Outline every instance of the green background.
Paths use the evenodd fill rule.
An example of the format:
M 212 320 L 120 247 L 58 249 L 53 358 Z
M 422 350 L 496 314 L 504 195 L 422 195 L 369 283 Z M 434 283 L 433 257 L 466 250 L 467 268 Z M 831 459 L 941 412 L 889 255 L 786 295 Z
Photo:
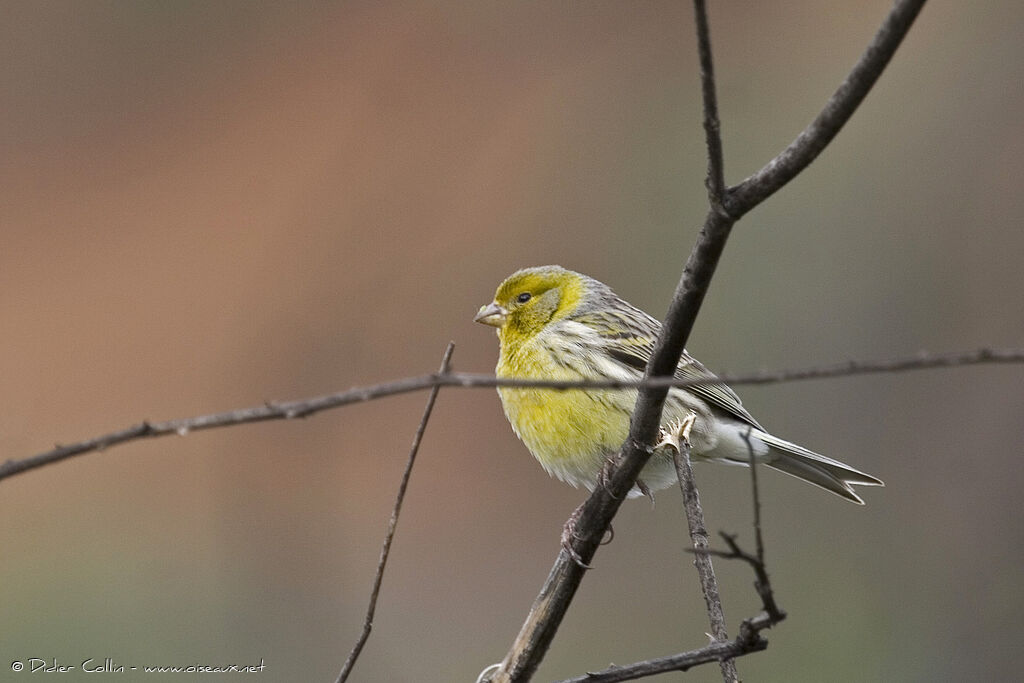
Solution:
M 0 26 L 0 459 L 17 458 L 125 426 L 307 396 L 434 370 L 451 339 L 456 370 L 491 372 L 497 352 L 493 331 L 471 322 L 503 276 L 522 266 L 557 263 L 595 276 L 661 318 L 705 212 L 703 136 L 690 3 L 3 2 Z M 291 423 L 269 423 L 134 443 L 0 482 L 0 680 L 20 681 L 9 662 L 36 657 L 77 666 L 88 656 L 130 666 L 267 664 L 260 681 L 332 681 L 359 630 L 387 516 L 425 393 L 361 404 Z M 692 353 L 719 372 L 777 369 L 987 346 L 1023 346 L 1024 7 L 1018 2 L 935 2 L 928 4 L 886 74 L 836 142 L 798 179 L 737 225 L 689 344 Z M 1024 477 L 1024 367 L 992 366 L 739 389 L 751 411 L 776 433 L 884 478 L 861 509 L 775 473 L 762 476 L 769 566 L 788 621 L 769 633 L 770 649 L 738 663 L 750 681 L 863 681 L 1010 680 L 1018 670 L 1024 539 L 1020 498 Z M 584 495 L 548 478 L 509 429 L 493 390 L 442 391 L 420 454 L 371 637 L 353 681 L 465 681 L 503 657 L 556 554 L 561 524 Z M 854 63 L 890 5 L 878 2 L 710 3 L 728 180 L 735 183 L 759 168 L 803 128 Z M 613 543 L 600 550 L 536 680 L 548 680 L 701 646 L 708 626 L 689 557 L 678 496 L 667 490 L 654 508 L 640 500 L 623 505 Z M 696 468 L 710 528 L 736 531 L 750 545 L 748 479 L 743 470 L 707 465 Z M 731 629 L 759 606 L 745 565 L 717 563 Z M 721 680 L 716 667 L 688 673 L 693 681 Z M 139 673 L 87 680 L 149 680 Z

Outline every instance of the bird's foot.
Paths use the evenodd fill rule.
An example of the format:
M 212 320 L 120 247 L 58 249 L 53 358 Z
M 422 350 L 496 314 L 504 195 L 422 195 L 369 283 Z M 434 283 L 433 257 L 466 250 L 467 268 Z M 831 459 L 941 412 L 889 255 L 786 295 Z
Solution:
M 655 450 L 670 448 L 674 449 L 677 453 L 681 452 L 681 443 L 685 441 L 688 444 L 691 431 L 696 419 L 696 415 L 692 410 L 685 419 L 670 422 L 667 429 L 663 427 L 659 429 L 659 442 L 654 446 Z
M 611 477 L 611 473 L 616 463 L 615 462 L 616 455 L 614 453 L 606 457 L 602 466 L 598 473 L 597 480 L 597 485 L 606 489 Z
M 578 552 L 573 548 L 572 543 L 574 539 L 578 538 L 576 531 L 576 527 L 582 514 L 584 504 L 580 504 L 572 513 L 564 525 L 561 537 L 561 547 L 566 553 L 577 565 L 583 569 L 592 569 L 593 567 L 584 562 Z
M 611 472 L 615 464 L 615 455 L 609 455 L 606 459 L 598 475 L 596 484 L 607 489 L 607 485 L 610 480 Z M 654 496 L 652 491 L 642 479 L 637 479 L 636 484 L 637 489 L 651 500 L 652 504 L 654 503 Z M 661 431 L 664 435 L 664 430 Z
M 592 569 L 593 567 L 585 563 L 580 556 L 572 546 L 572 541 L 579 537 L 576 533 L 576 527 L 582 514 L 583 504 L 581 504 L 572 513 L 563 528 L 561 539 L 561 547 L 577 565 L 584 569 Z M 607 545 L 614 539 L 614 532 L 613 527 L 609 524 L 607 531 L 607 536 L 601 541 L 600 545 Z

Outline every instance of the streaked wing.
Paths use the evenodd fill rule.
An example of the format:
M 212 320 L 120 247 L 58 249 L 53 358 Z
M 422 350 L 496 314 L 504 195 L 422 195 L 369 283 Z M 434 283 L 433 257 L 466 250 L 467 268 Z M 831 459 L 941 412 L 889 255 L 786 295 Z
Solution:
M 597 332 L 600 338 L 605 342 L 604 351 L 615 360 L 638 373 L 642 374 L 653 352 L 654 342 L 660 331 L 660 323 L 642 311 L 627 304 L 614 313 L 608 311 L 592 312 L 575 317 L 576 321 L 585 324 Z M 741 400 L 731 388 L 724 384 L 697 384 L 687 389 L 713 406 L 759 429 L 764 429 L 743 406 Z M 682 380 L 695 380 L 714 375 L 698 361 L 684 351 L 674 376 Z
M 699 384 L 688 388 L 713 406 L 717 407 L 759 429 L 765 430 L 750 413 L 744 408 L 738 395 L 727 385 L 723 383 L 715 384 Z M 714 375 L 684 350 L 675 374 L 677 379 L 697 379 Z

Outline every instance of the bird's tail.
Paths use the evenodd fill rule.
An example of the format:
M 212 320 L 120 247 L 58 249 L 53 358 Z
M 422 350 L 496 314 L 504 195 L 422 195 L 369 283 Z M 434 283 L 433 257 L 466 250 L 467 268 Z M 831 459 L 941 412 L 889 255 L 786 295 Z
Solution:
M 856 494 L 851 485 L 885 486 L 881 480 L 838 461 L 829 458 L 792 443 L 766 433 L 760 433 L 757 437 L 769 447 L 769 453 L 762 459 L 765 465 L 818 486 L 852 502 L 863 505 L 863 500 Z

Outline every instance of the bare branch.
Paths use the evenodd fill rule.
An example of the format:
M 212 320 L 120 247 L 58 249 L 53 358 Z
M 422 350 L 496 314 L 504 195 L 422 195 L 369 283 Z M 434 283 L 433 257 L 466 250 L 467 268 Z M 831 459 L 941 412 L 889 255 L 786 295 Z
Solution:
M 718 113 L 709 25 L 704 0 L 695 0 L 694 4 L 702 87 L 706 144 L 708 152 L 708 168 L 706 182 L 709 198 L 709 203 L 713 209 L 720 212 L 724 211 L 723 204 L 725 190 L 723 150 L 720 134 L 720 123 Z
M 757 474 L 758 464 L 748 428 L 742 436 L 747 445 L 751 478 L 752 499 L 753 507 L 753 525 L 755 536 L 756 562 L 752 563 L 756 575 L 755 588 L 761 598 L 764 609 L 775 622 L 785 619 L 785 613 L 777 606 L 766 570 L 764 546 L 761 523 L 761 507 Z M 735 540 L 735 536 L 730 537 L 722 531 L 721 534 L 735 555 L 750 562 L 749 558 L 740 549 Z
M 698 649 L 668 656 L 650 659 L 623 666 L 612 666 L 599 672 L 589 672 L 581 676 L 562 680 L 557 683 L 611 683 L 648 677 L 663 673 L 678 671 L 682 672 L 699 665 L 736 658 L 766 649 L 768 642 L 759 633 L 778 622 L 765 612 L 742 621 L 739 635 L 731 641 L 715 642 Z M 715 551 L 708 551 L 712 554 L 719 554 Z
M 728 559 L 740 559 L 750 564 L 755 573 L 755 589 L 762 600 L 763 609 L 774 624 L 784 620 L 787 615 L 777 606 L 767 572 L 764 556 L 764 547 L 761 524 L 761 507 L 757 474 L 758 464 L 753 446 L 749 438 L 749 428 L 742 436 L 748 448 L 753 510 L 753 525 L 755 534 L 756 554 L 752 555 L 742 550 L 736 540 L 737 536 L 723 531 L 720 535 L 729 547 L 729 552 L 720 551 L 709 548 L 695 548 L 693 552 Z
M 766 608 L 764 612 L 743 621 L 740 626 L 740 635 L 731 641 L 717 641 L 698 649 L 673 655 L 646 660 L 623 666 L 611 666 L 607 669 L 564 680 L 557 683 L 608 683 L 638 679 L 675 671 L 685 671 L 696 666 L 717 661 L 721 662 L 766 649 L 768 642 L 759 633 L 785 619 L 785 612 L 777 608 L 771 600 L 772 609 Z M 757 590 L 761 596 L 772 594 L 763 563 L 739 548 L 734 538 L 724 534 L 734 552 L 727 553 L 707 548 L 697 555 L 713 555 L 731 559 L 736 558 L 747 560 L 758 572 L 759 582 L 763 574 L 765 591 Z
M 269 402 L 261 405 L 219 413 L 158 422 L 145 421 L 122 430 L 67 445 L 58 445 L 54 449 L 18 460 L 8 460 L 0 465 L 0 480 L 81 454 L 100 451 L 113 446 L 145 438 L 187 434 L 194 431 L 272 420 L 293 419 L 354 403 L 438 387 L 471 388 L 492 387 L 529 387 L 559 389 L 583 388 L 624 389 L 647 387 L 689 387 L 697 384 L 722 383 L 733 385 L 762 385 L 814 379 L 825 379 L 875 373 L 885 373 L 986 364 L 1024 363 L 1024 349 L 981 349 L 940 354 L 925 353 L 879 361 L 853 361 L 833 365 L 776 371 L 739 374 L 684 380 L 667 377 L 655 377 L 634 381 L 598 381 L 516 380 L 475 373 L 439 373 L 401 379 L 365 387 L 356 387 L 328 395 L 286 402 Z
M 706 551 L 709 547 L 708 533 L 706 529 L 703 512 L 690 461 L 691 448 L 688 437 L 679 441 L 679 448 L 674 451 L 673 457 L 684 505 L 692 546 L 695 552 L 694 563 L 696 567 L 710 622 L 712 635 L 715 643 L 721 643 L 729 640 L 717 582 L 710 556 Z M 720 659 L 720 665 L 724 683 L 735 683 L 739 678 L 734 659 Z
M 748 426 L 742 437 L 747 446 L 749 466 L 751 478 L 753 512 L 753 526 L 755 534 L 756 554 L 757 559 L 763 568 L 764 562 L 764 548 L 761 523 L 761 509 L 757 471 L 758 465 L 756 455 L 750 437 L 751 430 Z
M 434 386 L 431 390 L 420 422 L 415 433 L 389 521 L 376 571 L 366 615 L 361 633 L 349 654 L 335 683 L 345 683 L 371 632 L 375 611 L 384 573 L 405 495 L 420 444 L 435 403 L 440 387 Z M 439 373 L 447 373 L 455 344 L 450 341 L 444 353 Z
M 727 192 L 724 204 L 731 217 L 739 218 L 780 189 L 811 163 L 834 138 L 850 118 L 875 84 L 904 38 L 926 0 L 898 0 L 856 64 L 814 120 L 787 147 L 760 170 Z
M 685 671 L 696 666 L 716 661 L 730 660 L 750 653 L 766 649 L 768 643 L 764 639 L 756 638 L 750 641 L 738 638 L 731 641 L 713 643 L 699 649 L 669 656 L 652 659 L 621 667 L 613 666 L 598 672 L 589 672 L 581 676 L 563 680 L 557 683 L 610 683 L 637 679 L 674 671 Z

